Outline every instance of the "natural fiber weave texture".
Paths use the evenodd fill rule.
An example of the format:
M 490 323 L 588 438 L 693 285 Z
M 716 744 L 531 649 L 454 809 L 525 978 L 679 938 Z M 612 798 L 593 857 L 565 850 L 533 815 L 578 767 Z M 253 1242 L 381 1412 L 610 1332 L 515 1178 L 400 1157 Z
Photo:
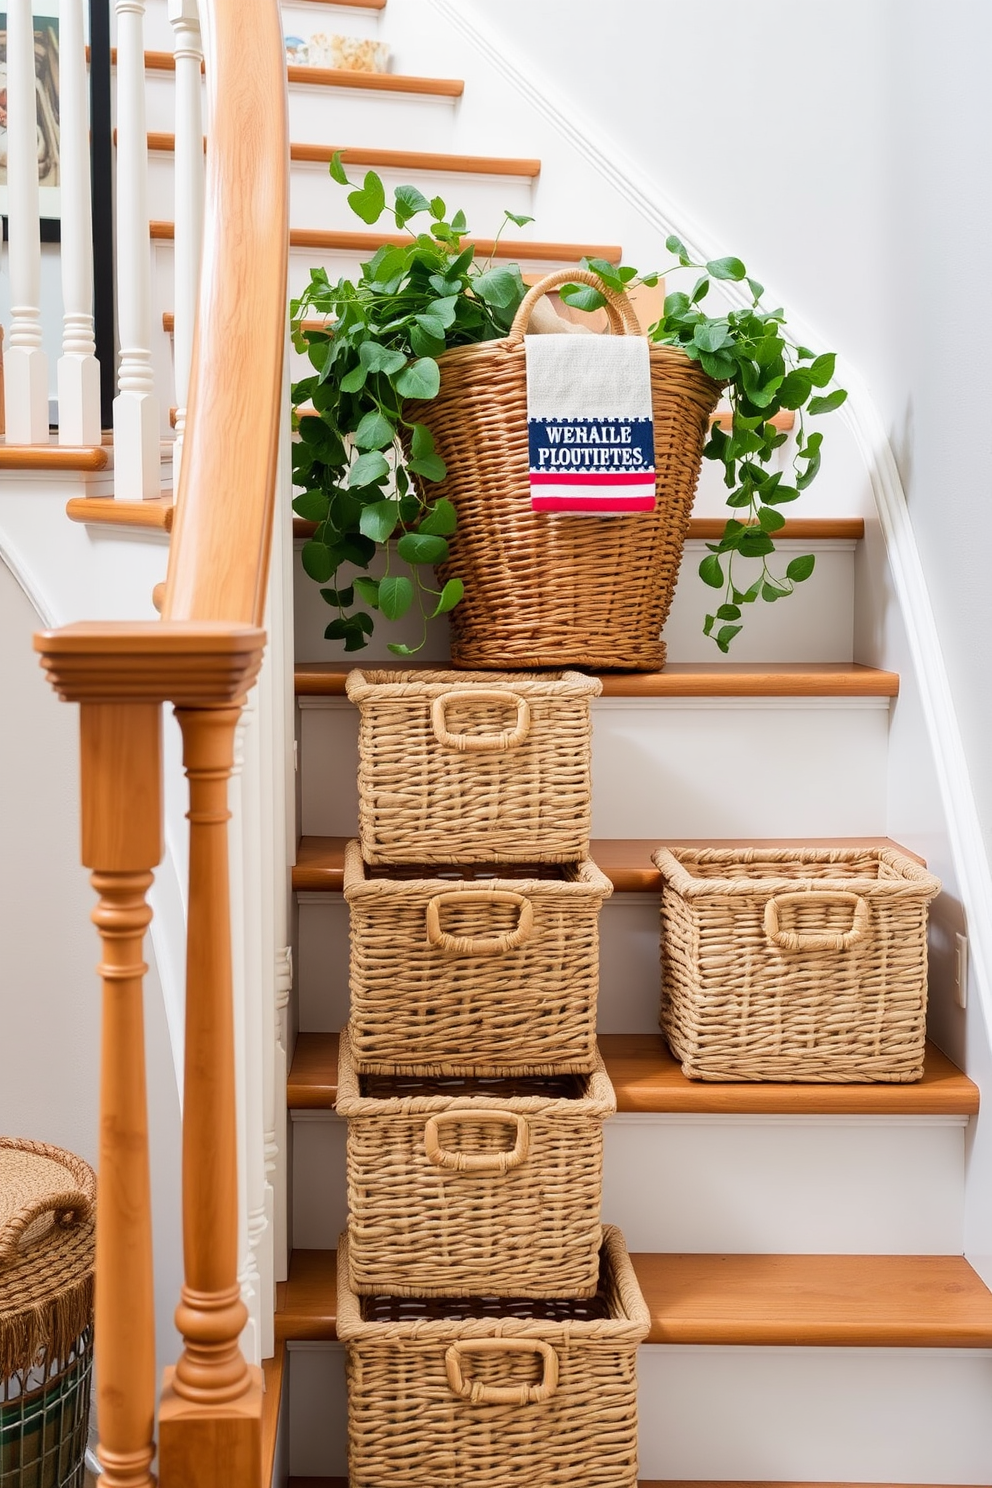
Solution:
M 940 882 L 909 857 L 890 849 L 661 849 L 652 856 L 662 875 L 662 1027 L 685 1075 L 698 1079 L 816 1082 L 910 1082 L 922 1078 L 926 1027 L 927 974 L 926 941 L 927 904 L 940 890 Z
M 42 1357 L 49 1370 L 65 1361 L 92 1318 L 96 1177 L 89 1165 L 75 1155 L 48 1144 L 0 1136 L 0 1381 L 32 1369 Z
M 537 1488 L 637 1488 L 637 1345 L 647 1336 L 650 1319 L 619 1230 L 607 1225 L 602 1231 L 603 1263 L 601 1286 L 608 1316 L 590 1320 L 553 1321 L 512 1316 L 457 1320 L 363 1321 L 361 1301 L 348 1284 L 350 1241 L 344 1235 L 339 1242 L 337 1333 L 346 1346 L 349 1408 L 349 1482 L 352 1488 Z
M 442 671 L 354 671 L 347 676 L 347 694 L 360 710 L 359 751 L 359 820 L 363 855 L 368 863 L 569 862 L 588 856 L 591 809 L 591 698 L 602 690 L 599 680 L 564 671 L 540 677 L 511 673 L 498 677 Z
M 536 513 L 531 510 L 524 335 L 532 307 L 541 295 L 565 282 L 589 283 L 606 295 L 613 330 L 638 335 L 641 331 L 625 297 L 610 292 L 589 272 L 573 268 L 550 273 L 523 299 L 507 338 L 452 349 L 438 358 L 442 384 L 435 400 L 406 404 L 406 418 L 427 424 L 449 472 L 443 483 L 429 487 L 430 500 L 444 495 L 458 510 L 458 530 L 450 540 L 450 559 L 438 569 L 439 579 L 462 578 L 466 595 L 450 614 L 452 662 L 457 666 L 484 669 L 574 666 L 645 670 L 663 667 L 666 652 L 660 637 L 674 593 L 709 421 L 720 395 L 720 387 L 677 347 L 650 345 L 657 499 L 655 511 L 604 518 Z
M 599 912 L 613 885 L 589 859 L 562 868 L 562 878 L 493 877 L 486 880 L 425 876 L 420 879 L 373 877 L 367 871 L 358 841 L 350 842 L 345 852 L 344 895 L 350 907 L 350 1042 L 355 1065 L 360 1072 L 505 1075 L 592 1071 L 596 1061 L 596 1016 L 599 973 Z
M 370 1098 L 361 1094 L 346 1031 L 340 1039 L 337 1112 L 348 1119 L 347 1159 L 351 1285 L 357 1292 L 428 1296 L 491 1294 L 540 1297 L 589 1296 L 597 1289 L 604 1120 L 616 1111 L 614 1092 L 601 1060 L 585 1082 L 585 1094 L 577 1099 L 536 1096 L 499 1098 L 469 1094 Z

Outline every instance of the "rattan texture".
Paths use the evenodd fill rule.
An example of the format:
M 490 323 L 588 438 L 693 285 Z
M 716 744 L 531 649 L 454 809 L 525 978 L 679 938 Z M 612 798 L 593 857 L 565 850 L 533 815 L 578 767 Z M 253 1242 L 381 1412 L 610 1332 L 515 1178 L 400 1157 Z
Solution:
M 545 1488 L 637 1488 L 637 1345 L 647 1336 L 650 1319 L 619 1230 L 609 1226 L 602 1228 L 604 1290 L 608 1316 L 589 1321 L 485 1317 L 465 1320 L 363 1321 L 361 1301 L 349 1284 L 349 1239 L 339 1241 L 337 1333 L 346 1346 L 349 1407 L 349 1481 L 352 1488 Z
M 582 666 L 652 671 L 665 663 L 665 644 L 659 639 L 674 593 L 710 418 L 721 390 L 679 347 L 650 345 L 657 498 L 654 512 L 598 518 L 532 512 L 530 493 L 524 335 L 532 306 L 541 295 L 566 282 L 589 283 L 606 295 L 613 329 L 640 335 L 636 317 L 623 296 L 612 294 L 592 273 L 574 268 L 549 274 L 525 296 L 508 337 L 451 350 L 440 356 L 441 388 L 435 400 L 406 404 L 406 417 L 428 425 L 449 474 L 425 493 L 432 500 L 444 495 L 458 510 L 458 530 L 450 540 L 450 558 L 438 570 L 439 579 L 462 578 L 466 594 L 450 615 L 452 664 L 482 669 Z
M 48 1144 L 18 1138 L 0 1137 L 0 1381 L 27 1372 L 41 1363 L 50 1371 L 69 1358 L 78 1339 L 92 1319 L 96 1177 L 91 1167 L 76 1155 Z
M 687 1077 L 713 1081 L 912 1082 L 922 1078 L 926 1032 L 928 903 L 940 891 L 940 881 L 906 855 L 890 849 L 661 849 L 652 856 L 662 875 L 662 1028 Z
M 350 909 L 350 1042 L 355 1065 L 360 1072 L 501 1075 L 592 1072 L 596 1061 L 596 1020 L 599 973 L 599 913 L 613 886 L 590 859 L 564 867 L 562 879 L 495 877 L 486 880 L 434 877 L 393 879 L 368 875 L 358 841 L 351 841 L 345 852 L 344 895 Z
M 445 671 L 355 671 L 347 675 L 347 695 L 359 708 L 359 820 L 363 857 L 371 864 L 578 861 L 588 856 L 591 815 L 591 698 L 602 691 L 599 680 L 575 673 L 483 675 Z
M 348 1120 L 347 1159 L 351 1286 L 359 1293 L 433 1296 L 491 1294 L 540 1297 L 589 1296 L 597 1289 L 604 1121 L 617 1110 L 613 1089 L 600 1058 L 579 1099 L 539 1096 L 498 1098 L 477 1094 L 382 1097 L 362 1096 L 346 1032 L 341 1034 L 336 1112 Z

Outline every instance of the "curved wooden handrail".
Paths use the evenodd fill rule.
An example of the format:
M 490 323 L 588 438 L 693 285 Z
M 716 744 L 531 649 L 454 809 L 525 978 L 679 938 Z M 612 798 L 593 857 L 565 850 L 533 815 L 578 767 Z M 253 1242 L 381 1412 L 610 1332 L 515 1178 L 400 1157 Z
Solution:
M 274 496 L 286 319 L 289 154 L 285 57 L 278 7 L 272 0 L 204 0 L 203 28 L 211 138 L 207 165 L 204 244 L 183 459 L 163 612 L 163 619 L 207 619 L 259 625 L 264 610 Z

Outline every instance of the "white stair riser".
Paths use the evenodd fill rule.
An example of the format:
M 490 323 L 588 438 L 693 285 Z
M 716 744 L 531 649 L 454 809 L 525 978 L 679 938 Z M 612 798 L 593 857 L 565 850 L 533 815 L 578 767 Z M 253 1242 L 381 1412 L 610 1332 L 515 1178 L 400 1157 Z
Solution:
M 887 699 L 603 699 L 593 702 L 593 836 L 609 838 L 780 837 L 885 835 L 885 773 L 888 715 Z M 357 821 L 357 714 L 345 698 L 301 698 L 299 727 L 302 807 L 301 829 L 304 835 L 354 835 Z M 741 781 L 761 761 L 761 788 L 745 788 Z
M 810 1348 L 721 1348 L 644 1345 L 639 1352 L 640 1473 L 644 1478 L 762 1482 L 795 1481 L 973 1484 L 987 1480 L 992 1459 L 992 1353 L 976 1350 Z M 291 1472 L 295 1475 L 344 1475 L 347 1469 L 344 1349 L 340 1344 L 291 1344 Z
M 641 1116 L 621 1114 L 606 1123 L 603 1219 L 620 1226 L 631 1251 L 828 1254 L 955 1254 L 963 1249 L 964 1122 L 955 1118 L 830 1118 Z M 293 1113 L 294 1246 L 305 1249 L 333 1248 L 346 1221 L 345 1170 L 346 1122 L 329 1112 Z
M 728 659 L 737 662 L 850 662 L 853 658 L 854 573 L 855 544 L 851 541 L 781 541 L 782 571 L 793 556 L 809 552 L 817 558 L 814 573 L 788 600 L 769 604 L 760 600 L 747 608 L 744 629 L 734 642 Z M 423 630 L 418 616 L 394 625 L 375 615 L 376 628 L 368 648 L 360 653 L 344 653 L 342 642 L 324 640 L 324 629 L 336 613 L 322 599 L 319 586 L 303 572 L 299 555 L 304 540 L 297 539 L 295 561 L 295 608 L 296 656 L 299 661 L 346 660 L 360 666 L 373 660 L 392 664 L 389 642 L 417 645 Z M 723 660 L 713 641 L 703 634 L 703 621 L 721 598 L 698 577 L 698 564 L 707 551 L 703 540 L 688 541 L 672 607 L 664 632 L 670 662 L 711 662 Z M 447 657 L 447 621 L 431 621 L 422 659 L 443 660 Z M 293 375 L 301 378 L 313 370 L 299 357 Z M 757 577 L 754 560 L 741 566 L 741 577 Z M 343 587 L 353 570 L 340 574 Z
M 598 1028 L 601 1033 L 657 1033 L 660 987 L 659 954 L 659 911 L 657 894 L 622 894 L 605 901 L 600 918 L 600 984 L 598 1006 Z M 300 1027 L 305 1032 L 335 1032 L 347 1023 L 349 1007 L 348 982 L 348 910 L 340 893 L 303 892 L 298 894 L 299 922 L 297 969 Z

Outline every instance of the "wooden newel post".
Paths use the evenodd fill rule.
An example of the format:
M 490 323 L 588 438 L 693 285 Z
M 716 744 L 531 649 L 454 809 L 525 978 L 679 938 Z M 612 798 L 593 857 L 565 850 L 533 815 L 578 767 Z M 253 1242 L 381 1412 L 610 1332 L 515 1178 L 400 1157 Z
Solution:
M 153 914 L 145 899 L 162 852 L 161 773 L 161 707 L 154 704 L 83 703 L 81 713 L 82 858 L 100 900 L 91 916 L 101 936 L 103 999 L 100 1110 L 98 1214 L 96 1237 L 96 1390 L 103 1488 L 151 1488 L 156 1384 L 151 1220 L 143 1020 L 143 939 Z

